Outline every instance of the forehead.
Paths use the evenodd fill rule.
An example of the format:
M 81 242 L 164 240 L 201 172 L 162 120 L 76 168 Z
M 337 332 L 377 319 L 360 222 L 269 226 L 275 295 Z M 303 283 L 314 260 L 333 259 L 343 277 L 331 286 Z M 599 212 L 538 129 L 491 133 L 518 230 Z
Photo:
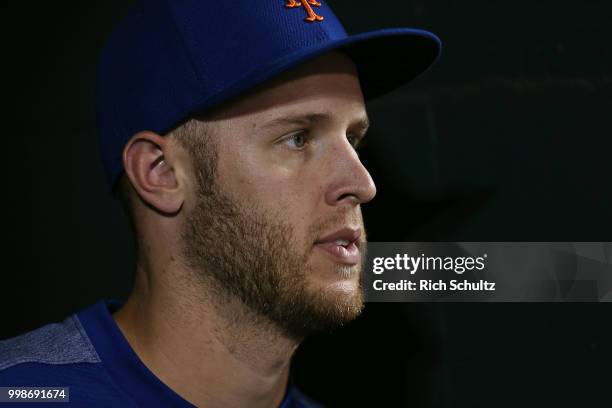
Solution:
M 339 52 L 332 52 L 316 58 L 280 75 L 276 78 L 256 88 L 250 92 L 222 106 L 206 115 L 209 122 L 220 121 L 245 117 L 256 117 L 258 122 L 274 119 L 290 113 L 294 114 L 301 111 L 305 114 L 312 112 L 324 112 L 329 115 L 351 112 L 358 116 L 364 116 L 365 109 L 363 97 L 356 68 L 351 59 Z

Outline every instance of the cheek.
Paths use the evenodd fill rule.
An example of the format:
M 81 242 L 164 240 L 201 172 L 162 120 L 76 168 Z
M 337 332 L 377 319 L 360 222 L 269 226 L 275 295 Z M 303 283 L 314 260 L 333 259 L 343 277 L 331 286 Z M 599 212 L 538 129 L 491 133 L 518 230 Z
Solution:
M 227 187 L 231 190 L 233 196 L 239 199 L 243 202 L 252 203 L 262 208 L 282 215 L 285 219 L 289 218 L 298 222 L 303 218 L 306 222 L 313 217 L 316 209 L 323 198 L 323 187 L 315 175 L 302 170 L 295 170 L 278 164 L 264 163 L 241 156 L 240 160 L 236 160 L 227 171 L 225 179 Z
M 317 217 L 316 211 L 324 201 L 324 186 L 320 169 L 305 160 L 292 160 L 291 156 L 287 157 L 277 154 L 258 145 L 249 145 L 243 142 L 239 143 L 235 138 L 230 138 L 224 143 L 219 155 L 218 179 L 223 189 L 233 198 L 246 205 L 257 206 L 264 210 L 270 211 L 281 215 L 285 220 L 289 219 L 296 223 L 300 223 L 302 219 L 307 224 Z
M 321 193 L 322 189 L 317 185 L 315 178 L 311 175 L 304 174 L 291 171 L 282 167 L 274 166 L 257 171 L 255 170 L 249 174 L 242 178 L 243 185 L 249 184 L 252 196 L 257 198 L 261 203 L 270 207 L 282 207 L 289 211 L 295 211 L 302 216 L 306 216 L 313 211 L 317 204 L 321 199 Z

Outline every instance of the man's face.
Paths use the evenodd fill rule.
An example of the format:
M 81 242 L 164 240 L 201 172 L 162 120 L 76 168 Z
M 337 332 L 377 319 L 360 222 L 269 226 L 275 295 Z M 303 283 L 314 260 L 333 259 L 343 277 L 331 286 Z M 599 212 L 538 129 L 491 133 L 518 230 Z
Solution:
M 365 249 L 365 234 L 360 206 L 374 197 L 376 188 L 369 174 L 360 162 L 354 146 L 364 134 L 367 126 L 367 117 L 357 74 L 351 61 L 341 54 L 333 53 L 317 58 L 213 113 L 206 120 L 215 154 L 212 168 L 210 154 L 192 153 L 196 173 L 193 199 L 186 201 L 187 217 L 183 239 L 186 259 L 210 287 L 223 296 L 232 295 L 241 300 L 260 316 L 268 318 L 290 336 L 299 339 L 312 330 L 336 326 L 356 317 L 364 305 L 360 278 Z

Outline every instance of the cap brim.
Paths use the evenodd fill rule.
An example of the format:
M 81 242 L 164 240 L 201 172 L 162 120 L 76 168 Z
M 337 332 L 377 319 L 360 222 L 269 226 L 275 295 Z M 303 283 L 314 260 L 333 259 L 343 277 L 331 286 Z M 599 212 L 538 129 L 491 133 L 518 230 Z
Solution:
M 406 29 L 388 29 L 365 33 L 351 36 L 341 42 L 338 49 L 345 51 L 353 60 L 357 67 L 364 97 L 368 100 L 387 93 L 412 80 L 427 70 L 439 57 L 441 50 L 441 42 L 439 38 L 430 32 L 422 30 L 404 28 Z
M 437 36 L 425 30 L 406 28 L 392 28 L 358 34 L 320 44 L 293 52 L 256 68 L 249 74 L 227 87 L 219 89 L 217 93 L 206 95 L 204 99 L 198 103 L 192 113 L 211 108 L 238 96 L 286 71 L 320 55 L 332 51 L 343 51 L 355 62 L 363 92 L 366 101 L 382 95 L 412 80 L 429 68 L 441 53 L 441 41 Z M 170 128 L 160 130 L 164 132 Z

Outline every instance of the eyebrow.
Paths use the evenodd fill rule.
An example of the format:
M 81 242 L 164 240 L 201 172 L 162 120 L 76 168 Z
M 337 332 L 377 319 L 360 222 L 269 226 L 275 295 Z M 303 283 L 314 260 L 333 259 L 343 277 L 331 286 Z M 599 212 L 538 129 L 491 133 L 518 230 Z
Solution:
M 261 129 L 267 129 L 285 126 L 294 125 L 307 126 L 319 122 L 330 121 L 334 118 L 328 113 L 317 113 L 303 114 L 297 113 L 299 114 L 291 114 L 271 120 L 261 126 Z M 368 129 L 370 125 L 370 121 L 367 115 L 365 115 L 351 122 L 350 127 L 357 129 L 358 132 L 365 133 Z

